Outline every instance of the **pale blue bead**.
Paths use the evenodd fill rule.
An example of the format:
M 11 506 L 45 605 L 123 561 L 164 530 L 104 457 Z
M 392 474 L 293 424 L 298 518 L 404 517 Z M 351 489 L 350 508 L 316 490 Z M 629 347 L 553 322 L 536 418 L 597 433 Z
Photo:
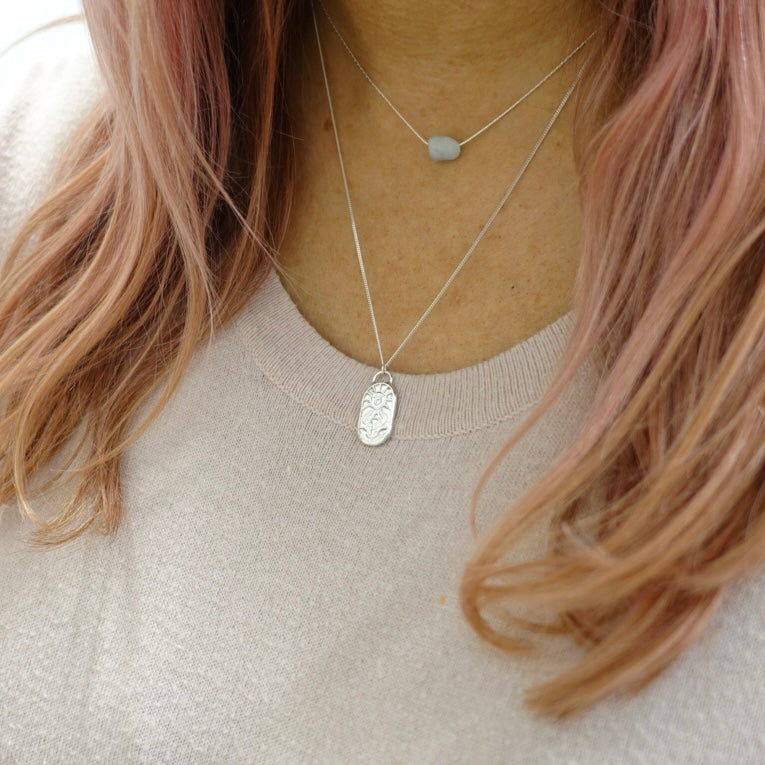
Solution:
M 453 160 L 459 156 L 461 148 L 458 142 L 453 138 L 446 136 L 433 136 L 428 139 L 428 149 L 431 159 L 436 160 Z

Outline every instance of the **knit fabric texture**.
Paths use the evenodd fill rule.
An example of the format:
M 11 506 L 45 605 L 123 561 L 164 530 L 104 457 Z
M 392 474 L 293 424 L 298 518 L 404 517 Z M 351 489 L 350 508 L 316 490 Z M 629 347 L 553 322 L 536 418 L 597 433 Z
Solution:
M 459 577 L 473 545 L 468 518 L 469 497 L 488 460 L 521 422 L 549 384 L 573 322 L 569 313 L 490 361 L 450 373 L 395 376 L 401 403 L 392 439 L 378 449 L 362 446 L 355 434 L 358 403 L 375 370 L 343 355 L 312 329 L 273 273 L 244 311 L 196 353 L 177 393 L 123 459 L 125 518 L 113 537 L 89 534 L 50 551 L 36 551 L 26 543 L 32 527 L 12 501 L 0 509 L 0 763 L 494 763 L 668 764 L 765 763 L 765 577 L 752 576 L 732 589 L 704 635 L 637 697 L 612 699 L 561 723 L 534 716 L 523 706 L 523 689 L 550 676 L 578 656 L 572 645 L 557 646 L 543 661 L 509 656 L 480 639 L 467 624 L 456 601 Z M 0 57 L 0 254 L 5 252 L 22 219 L 42 196 L 68 136 L 104 88 L 84 26 L 76 24 L 39 33 Z M 478 508 L 478 529 L 484 529 L 541 476 L 577 432 L 597 380 L 587 367 L 558 403 L 509 454 L 487 486 Z M 545 544 L 543 531 L 530 535 L 519 555 L 540 554 Z M 53 492 L 36 500 L 39 513 L 53 512 L 63 499 Z

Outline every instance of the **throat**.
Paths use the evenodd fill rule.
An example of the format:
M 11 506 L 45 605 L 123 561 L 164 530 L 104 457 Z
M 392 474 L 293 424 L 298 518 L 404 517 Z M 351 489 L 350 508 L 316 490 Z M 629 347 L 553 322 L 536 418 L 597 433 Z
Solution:
M 473 4 L 444 0 L 418 0 L 415 13 L 411 3 L 406 0 L 390 0 L 384 3 L 371 3 L 360 0 L 314 0 L 320 9 L 325 9 L 362 62 L 398 95 L 412 90 L 416 83 L 432 108 L 430 84 L 435 88 L 452 85 L 465 99 L 481 94 L 475 84 L 501 82 L 504 87 L 522 86 L 537 68 L 553 63 L 574 39 L 582 37 L 592 30 L 600 5 L 590 0 L 493 0 Z

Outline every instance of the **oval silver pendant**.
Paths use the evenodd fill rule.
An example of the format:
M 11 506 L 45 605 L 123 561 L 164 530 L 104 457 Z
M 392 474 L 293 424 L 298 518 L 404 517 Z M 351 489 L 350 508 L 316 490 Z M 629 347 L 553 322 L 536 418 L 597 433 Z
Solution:
M 358 419 L 357 430 L 359 438 L 364 445 L 376 446 L 385 442 L 391 436 L 396 407 L 396 394 L 390 382 L 374 382 L 363 394 Z

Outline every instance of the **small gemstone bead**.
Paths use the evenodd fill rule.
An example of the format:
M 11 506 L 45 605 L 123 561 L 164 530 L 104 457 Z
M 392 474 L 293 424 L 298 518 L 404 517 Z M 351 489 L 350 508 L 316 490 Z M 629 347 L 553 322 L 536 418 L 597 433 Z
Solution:
M 458 142 L 454 139 L 448 136 L 433 136 L 428 139 L 428 149 L 431 159 L 436 160 L 453 160 L 459 156 L 461 148 Z

